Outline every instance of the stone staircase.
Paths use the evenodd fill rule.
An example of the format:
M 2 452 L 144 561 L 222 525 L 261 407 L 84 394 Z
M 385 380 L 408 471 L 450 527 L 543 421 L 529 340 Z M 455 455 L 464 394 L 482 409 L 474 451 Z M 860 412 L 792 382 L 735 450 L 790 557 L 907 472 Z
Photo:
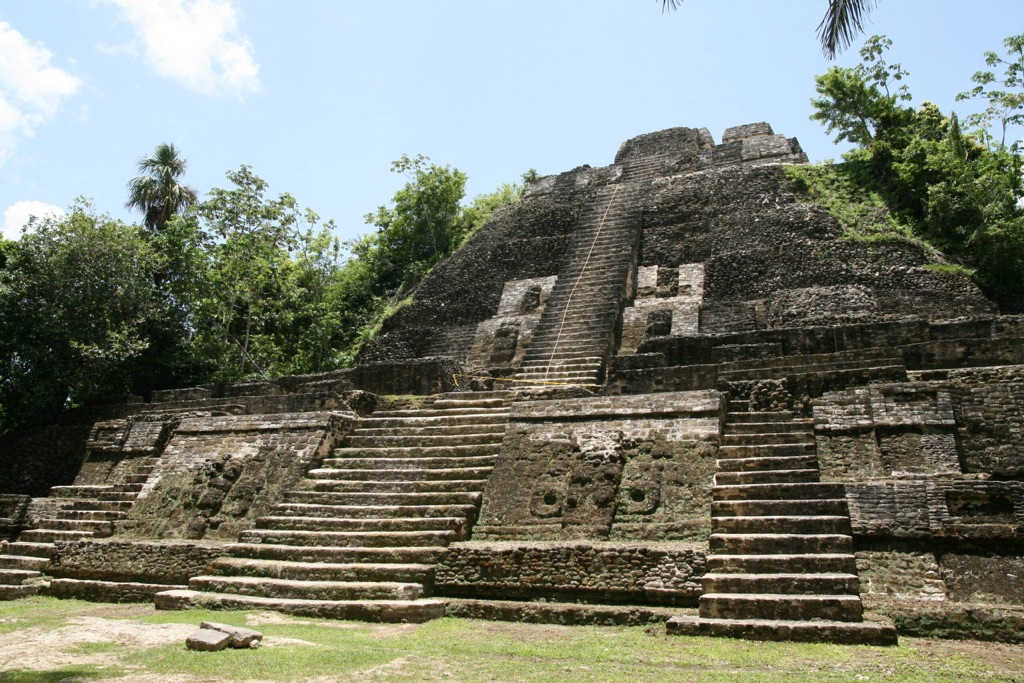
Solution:
M 618 183 L 599 188 L 582 216 L 571 246 L 568 264 L 558 278 L 515 379 L 524 382 L 569 384 L 596 387 L 603 378 L 604 365 L 612 351 L 616 326 L 624 301 L 630 297 L 640 230 L 638 185 Z
M 127 514 L 159 460 L 154 458 L 143 458 L 133 466 L 132 474 L 125 475 L 124 483 L 113 485 L 73 485 L 52 487 L 47 504 L 54 511 L 53 516 L 38 519 L 38 527 L 22 531 L 14 542 L 8 544 L 6 554 L 0 555 L 0 601 L 36 595 L 39 589 L 36 584 L 53 553 L 55 542 L 107 537 L 113 534 L 115 522 Z
M 787 378 L 806 383 L 812 378 L 818 382 L 829 380 L 838 385 L 862 384 L 875 381 L 907 381 L 906 366 L 897 350 L 877 348 L 818 354 L 788 355 L 766 358 L 759 358 L 722 363 L 719 367 L 719 378 L 728 381 L 744 381 Z
M 157 608 L 182 609 L 192 606 L 219 609 L 271 609 L 299 615 L 387 622 L 422 622 L 445 615 L 445 601 L 430 598 L 434 563 L 449 543 L 466 539 L 479 510 L 484 485 L 496 461 L 509 413 L 506 392 L 447 393 L 418 409 L 378 412 L 360 421 L 358 426 L 321 466 L 311 470 L 300 488 L 287 493 L 273 516 L 258 519 L 257 528 L 241 533 L 238 543 L 228 546 L 230 556 L 214 561 L 209 575 L 191 578 L 188 590 L 166 591 L 155 596 Z
M 673 617 L 666 626 L 669 634 L 730 636 L 764 640 L 821 641 L 886 645 L 896 644 L 896 631 L 891 625 L 864 622 L 844 485 L 820 482 L 812 421 L 795 417 L 791 412 L 747 412 L 745 402 L 731 401 L 715 476 L 707 573 L 703 578 L 698 617 Z

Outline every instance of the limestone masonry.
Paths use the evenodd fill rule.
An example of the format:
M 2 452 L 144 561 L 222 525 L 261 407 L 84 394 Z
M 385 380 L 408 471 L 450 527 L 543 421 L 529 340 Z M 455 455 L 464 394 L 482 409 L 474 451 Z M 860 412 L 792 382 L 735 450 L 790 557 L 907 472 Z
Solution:
M 579 623 L 666 623 L 670 633 L 894 644 L 898 633 L 1024 641 L 1024 317 L 1002 315 L 968 278 L 933 268 L 934 257 L 911 242 L 864 243 L 844 240 L 836 220 L 795 191 L 785 167 L 807 161 L 797 142 L 760 123 L 728 129 L 718 145 L 706 129 L 675 128 L 627 140 L 609 167 L 580 167 L 539 181 L 431 274 L 363 351 L 355 368 L 326 374 L 173 390 L 80 411 L 58 426 L 0 436 L 0 599 L 45 594 L 113 601 L 154 601 L 159 608 L 273 609 L 303 615 L 386 621 L 420 621 L 450 615 Z

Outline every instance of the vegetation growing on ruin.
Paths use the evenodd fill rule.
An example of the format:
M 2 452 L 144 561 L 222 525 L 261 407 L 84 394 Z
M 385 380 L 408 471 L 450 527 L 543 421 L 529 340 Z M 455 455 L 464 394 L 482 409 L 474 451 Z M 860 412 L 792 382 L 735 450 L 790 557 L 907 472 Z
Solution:
M 910 74 L 899 65 L 885 61 L 891 41 L 875 35 L 861 48 L 862 63 L 852 68 L 834 67 L 816 79 L 817 98 L 811 101 L 815 111 L 810 118 L 820 121 L 837 140 L 855 144 L 839 164 L 786 169 L 792 179 L 816 201 L 824 205 L 841 222 L 847 238 L 865 241 L 911 240 L 943 254 L 954 263 L 937 265 L 941 272 L 971 273 L 980 285 L 1007 312 L 1024 311 L 1024 222 L 1021 149 L 1018 142 L 1006 142 L 1014 127 L 1024 123 L 1024 33 L 1004 40 L 1005 55 L 990 52 L 984 56 L 990 71 L 979 71 L 972 77 L 975 87 L 958 95 L 958 100 L 982 100 L 987 109 L 966 118 L 963 127 L 955 113 L 943 114 L 935 104 L 926 101 L 915 109 L 905 80 Z
M 100 397 L 204 383 L 327 371 L 352 364 L 362 344 L 375 336 L 383 320 L 411 301 L 413 289 L 433 266 L 449 256 L 502 206 L 517 202 L 524 186 L 510 183 L 464 204 L 466 175 L 459 170 L 431 163 L 427 157 L 403 157 L 391 166 L 408 180 L 391 201 L 365 217 L 373 231 L 345 245 L 333 235 L 333 223 L 304 208 L 288 192 L 272 197 L 268 185 L 248 165 L 227 173 L 228 189 L 215 188 L 200 202 L 183 182 L 185 163 L 174 146 L 162 145 L 138 164 L 142 175 L 130 181 L 128 205 L 143 212 L 144 225 L 128 225 L 109 217 L 84 200 L 74 202 L 67 217 L 34 220 L 19 241 L 0 241 L 0 425 L 0 434 L 14 426 L 53 423 L 61 411 Z

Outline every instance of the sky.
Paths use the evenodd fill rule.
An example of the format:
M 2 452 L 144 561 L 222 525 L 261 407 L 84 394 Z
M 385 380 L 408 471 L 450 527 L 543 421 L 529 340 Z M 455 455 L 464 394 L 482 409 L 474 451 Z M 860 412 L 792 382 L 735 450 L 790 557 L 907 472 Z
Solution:
M 543 175 L 612 163 L 619 144 L 634 136 L 676 126 L 707 127 L 717 141 L 730 126 L 767 120 L 777 133 L 797 137 L 812 162 L 840 156 L 821 124 L 809 120 L 815 77 L 833 65 L 854 66 L 862 39 L 833 62 L 824 59 L 815 33 L 827 0 L 685 0 L 676 12 L 662 13 L 660 0 L 361 0 L 0 0 L 0 225 L 6 238 L 15 239 L 28 215 L 62 211 L 78 197 L 88 197 L 97 211 L 134 223 L 142 218 L 124 207 L 127 182 L 138 173 L 136 163 L 161 143 L 174 143 L 189 163 L 185 181 L 203 196 L 213 187 L 230 188 L 224 174 L 246 163 L 269 184 L 272 197 L 286 191 L 323 218 L 335 220 L 337 235 L 346 240 L 371 230 L 362 217 L 387 202 L 406 179 L 390 172 L 390 163 L 404 154 L 422 154 L 468 173 L 467 196 L 489 192 L 533 167 Z M 905 67 L 915 104 L 929 100 L 946 112 L 970 113 L 978 105 L 953 101 L 1006 36 L 1024 32 L 1024 0 L 879 0 L 865 34 L 886 34 L 895 43 L 887 59 Z

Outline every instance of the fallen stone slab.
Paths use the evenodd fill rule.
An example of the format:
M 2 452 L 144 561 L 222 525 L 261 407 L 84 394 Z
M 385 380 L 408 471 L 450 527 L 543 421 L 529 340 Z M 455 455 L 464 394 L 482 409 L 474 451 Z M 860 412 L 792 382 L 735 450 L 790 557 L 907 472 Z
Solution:
M 219 651 L 228 647 L 232 637 L 228 634 L 220 631 L 208 629 L 199 629 L 187 637 L 186 642 L 186 647 L 191 650 L 202 651 Z
M 253 648 L 258 647 L 263 637 L 262 633 L 255 630 L 214 622 L 204 622 L 201 623 L 200 628 L 227 634 L 230 638 L 228 646 L 232 648 Z

